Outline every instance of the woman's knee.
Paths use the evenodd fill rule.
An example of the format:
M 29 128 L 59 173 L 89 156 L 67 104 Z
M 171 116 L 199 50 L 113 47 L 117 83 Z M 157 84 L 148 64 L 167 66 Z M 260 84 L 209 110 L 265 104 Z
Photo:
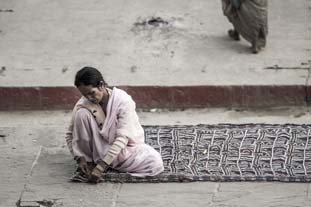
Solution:
M 87 142 L 87 143 L 91 140 L 92 130 L 92 121 L 91 119 L 93 118 L 89 111 L 87 109 L 81 108 L 76 112 L 74 120 L 74 124 L 73 135 L 74 139 L 78 142 L 83 142 L 83 143 Z

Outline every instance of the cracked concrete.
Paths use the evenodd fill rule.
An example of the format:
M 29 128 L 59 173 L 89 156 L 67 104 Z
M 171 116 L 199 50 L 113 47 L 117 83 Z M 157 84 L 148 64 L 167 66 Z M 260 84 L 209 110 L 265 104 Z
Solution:
M 109 0 L 95 1 L 57 0 L 53 1 L 43 0 L 1 0 L 0 5 L 0 86 L 8 87 L 25 86 L 72 86 L 75 72 L 83 66 L 90 65 L 101 68 L 105 78 L 110 85 L 220 85 L 309 85 L 311 50 L 311 0 L 277 0 L 269 1 L 269 27 L 268 46 L 263 52 L 257 55 L 250 54 L 249 45 L 244 40 L 239 43 L 233 42 L 227 37 L 227 31 L 231 26 L 222 14 L 220 1 L 194 1 L 182 0 L 178 1 L 134 0 L 130 2 L 117 0 L 112 4 Z M 70 111 L 16 111 L 14 112 L 0 112 L 0 178 L 0 207 L 15 206 L 18 199 L 20 206 L 38 205 L 71 206 L 143 207 L 148 206 L 196 206 L 231 207 L 256 206 L 311 206 L 311 183 L 256 182 L 226 183 L 207 182 L 189 183 L 127 184 L 105 183 L 94 185 L 67 182 L 75 166 L 65 146 L 64 133 L 70 118 Z M 310 107 L 288 108 L 279 108 L 250 111 L 242 109 L 209 109 L 177 111 L 173 112 L 155 109 L 150 112 L 139 112 L 142 123 L 148 125 L 173 124 L 262 123 L 290 123 L 303 124 L 310 123 Z M 169 27 L 141 27 L 137 30 L 133 30 L 136 21 L 142 23 L 150 17 L 161 17 L 164 22 L 168 22 Z M 276 66 L 284 68 L 268 70 L 263 68 Z
M 284 66 L 275 65 L 273 66 L 269 66 L 263 69 L 268 70 L 272 70 L 276 71 L 283 70 L 295 70 L 293 71 L 301 70 L 305 70 L 307 71 L 307 75 L 305 76 L 301 76 L 306 78 L 305 84 L 306 88 L 305 89 L 305 93 L 306 101 L 307 105 L 310 105 L 310 92 L 308 88 L 309 85 L 310 87 L 309 83 L 311 71 L 311 60 L 307 61 L 309 62 L 303 62 L 299 65 L 301 66 L 290 66 L 292 67 Z
M 311 184 L 306 183 L 256 182 L 234 182 L 228 183 L 206 182 L 180 183 L 142 183 L 138 184 L 132 183 L 103 183 L 96 185 L 76 183 L 69 182 L 69 178 L 75 168 L 75 164 L 65 145 L 64 133 L 71 116 L 70 111 L 17 111 L 13 112 L 0 112 L 0 134 L 6 135 L 6 142 L 0 142 L 0 156 L 4 158 L 0 164 L 1 171 L 0 192 L 0 207 L 14 206 L 20 197 L 20 206 L 31 205 L 35 206 L 40 202 L 44 201 L 48 204 L 52 202 L 54 207 L 64 206 L 68 207 L 81 206 L 133 207 L 158 206 L 209 206 L 218 207 L 229 206 L 233 207 L 260 206 L 311 206 Z M 152 112 L 139 112 L 141 123 L 146 125 L 159 124 L 178 124 L 257 123 L 292 123 L 301 124 L 310 123 L 311 115 L 310 108 L 306 107 L 297 108 L 277 108 L 251 111 L 240 109 L 191 109 L 179 111 L 152 110 Z
M 136 0 L 129 2 L 122 0 L 117 0 L 112 4 L 106 0 L 101 1 L 91 0 L 86 5 L 84 1 L 62 0 L 52 1 L 44 0 L 37 1 L 27 0 L 5 0 L 0 2 L 0 10 L 11 10 L 15 12 L 0 12 L 0 53 L 1 67 L 5 68 L 0 74 L 0 86 L 34 86 L 72 86 L 75 72 L 83 66 L 88 65 L 99 67 L 110 85 L 155 85 L 172 86 L 207 85 L 304 85 L 308 74 L 305 70 L 264 70 L 264 68 L 275 65 L 286 67 L 294 67 L 311 59 L 311 23 L 310 0 L 277 0 L 269 1 L 269 32 L 267 48 L 261 53 L 257 55 L 250 54 L 250 45 L 244 40 L 238 43 L 230 40 L 227 36 L 227 31 L 231 26 L 221 10 L 221 1 L 192 1 L 184 0 L 167 2 L 154 0 L 148 1 Z M 158 17 L 163 23 L 158 26 L 140 27 L 135 31 L 135 24 L 150 20 L 154 17 L 153 23 Z

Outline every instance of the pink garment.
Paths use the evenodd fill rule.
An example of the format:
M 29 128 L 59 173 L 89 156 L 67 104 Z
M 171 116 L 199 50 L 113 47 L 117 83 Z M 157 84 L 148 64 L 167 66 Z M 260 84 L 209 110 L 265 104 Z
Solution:
M 95 162 L 99 159 L 103 159 L 107 153 L 111 145 L 113 144 L 116 137 L 127 137 L 129 141 L 126 147 L 122 149 L 118 156 L 113 161 L 111 165 L 113 168 L 123 172 L 128 172 L 135 176 L 152 176 L 160 173 L 164 170 L 163 163 L 161 156 L 155 149 L 144 143 L 144 133 L 135 110 L 136 106 L 134 101 L 132 99 L 125 91 L 115 88 L 113 88 L 106 110 L 107 114 L 106 118 L 103 118 L 104 114 L 99 106 L 82 97 L 78 102 L 74 110 L 73 121 L 66 138 L 68 147 L 74 156 L 84 156 L 89 161 Z M 95 112 L 97 116 L 93 117 Z M 97 110 L 101 110 L 100 114 Z M 105 123 L 101 123 L 102 119 Z

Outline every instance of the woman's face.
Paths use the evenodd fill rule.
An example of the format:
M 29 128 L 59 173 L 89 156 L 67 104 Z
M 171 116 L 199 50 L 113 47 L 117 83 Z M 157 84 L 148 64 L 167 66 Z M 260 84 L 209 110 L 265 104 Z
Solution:
M 78 88 L 78 89 L 82 95 L 86 98 L 91 102 L 97 104 L 98 104 L 102 101 L 105 94 L 105 90 L 104 86 L 101 86 L 95 87 L 91 85 L 80 85 Z

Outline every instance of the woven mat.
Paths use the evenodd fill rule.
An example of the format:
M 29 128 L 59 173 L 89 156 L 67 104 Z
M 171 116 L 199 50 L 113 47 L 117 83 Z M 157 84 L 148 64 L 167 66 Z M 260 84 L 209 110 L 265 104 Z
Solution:
M 106 174 L 104 180 L 112 182 L 180 182 L 203 181 L 275 181 L 298 182 L 311 182 L 311 125 L 294 125 L 290 124 L 282 125 L 252 124 L 234 125 L 221 124 L 221 125 L 171 126 L 144 126 L 146 142 L 160 152 L 165 166 L 165 171 L 158 176 L 141 178 L 130 176 L 129 174 L 112 172 Z

